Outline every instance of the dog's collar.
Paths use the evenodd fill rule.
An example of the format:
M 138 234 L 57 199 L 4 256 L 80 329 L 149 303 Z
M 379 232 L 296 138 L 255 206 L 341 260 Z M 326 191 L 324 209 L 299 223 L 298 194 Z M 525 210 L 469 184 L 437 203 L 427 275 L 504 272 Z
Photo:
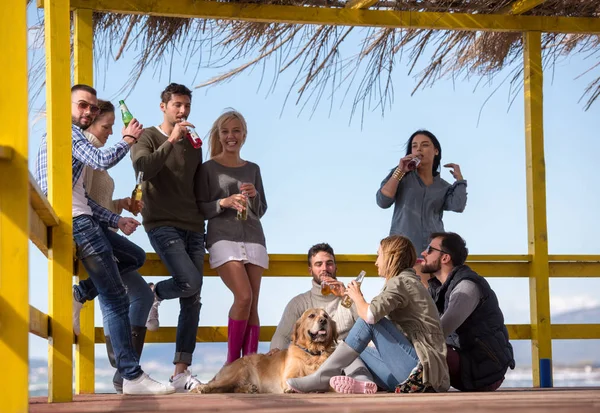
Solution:
M 322 355 L 322 351 L 317 352 L 313 352 L 297 344 L 295 344 L 296 346 L 308 354 L 315 356 L 319 356 Z

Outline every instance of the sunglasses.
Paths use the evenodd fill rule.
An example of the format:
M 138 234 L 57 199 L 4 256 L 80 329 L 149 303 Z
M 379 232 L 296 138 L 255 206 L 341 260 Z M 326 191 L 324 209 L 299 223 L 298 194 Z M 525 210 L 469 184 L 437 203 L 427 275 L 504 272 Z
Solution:
M 432 250 L 440 252 L 440 253 L 449 254 L 449 253 L 443 250 L 435 248 L 430 245 L 429 244 L 425 250 L 425 252 L 428 254 L 430 254 Z
M 100 112 L 100 108 L 85 101 L 80 101 L 78 102 L 72 102 L 77 104 L 79 110 L 84 111 L 89 110 L 91 114 L 97 114 Z

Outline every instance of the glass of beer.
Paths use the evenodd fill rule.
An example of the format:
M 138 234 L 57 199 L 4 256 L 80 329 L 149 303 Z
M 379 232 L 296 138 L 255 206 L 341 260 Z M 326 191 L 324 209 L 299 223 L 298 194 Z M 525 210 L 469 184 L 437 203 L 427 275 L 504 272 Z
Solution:
M 321 284 L 321 293 L 323 296 L 327 296 L 331 294 L 332 293 L 331 286 L 325 281 L 324 280 Z
M 353 300 L 347 295 L 345 295 L 342 300 L 341 305 L 345 307 L 345 308 L 349 308 L 353 305 Z M 359 287 L 361 285 L 366 273 L 364 270 L 359 273 L 359 274 L 355 280 Z
M 244 197 L 244 200 L 240 202 L 244 208 L 242 211 L 237 211 L 236 219 L 244 221 L 247 220 L 248 210 L 248 196 L 246 192 L 245 191 L 241 191 L 241 192 Z M 240 186 L 244 184 L 245 183 L 240 183 Z

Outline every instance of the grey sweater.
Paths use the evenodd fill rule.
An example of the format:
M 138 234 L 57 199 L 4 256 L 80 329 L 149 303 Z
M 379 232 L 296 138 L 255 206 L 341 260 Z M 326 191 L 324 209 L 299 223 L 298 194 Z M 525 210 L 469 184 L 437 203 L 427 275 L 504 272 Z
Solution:
M 410 239 L 414 246 L 418 256 L 427 247 L 431 233 L 444 231 L 443 219 L 443 210 L 458 212 L 463 212 L 467 201 L 467 180 L 458 180 L 452 186 L 438 175 L 435 176 L 432 185 L 426 186 L 415 171 L 407 173 L 399 183 L 395 198 L 390 198 L 381 193 L 381 189 L 391 177 L 393 169 L 382 182 L 380 188 L 377 192 L 376 197 L 377 204 L 382 208 L 388 208 L 395 203 L 391 226 L 390 235 L 403 235 Z
M 199 173 L 202 160 L 202 149 L 194 149 L 187 139 L 183 139 L 175 144 L 171 144 L 163 133 L 155 127 L 151 127 L 144 130 L 137 143 L 131 147 L 131 156 L 136 174 L 140 171 L 144 171 L 144 182 L 142 183 L 144 207 L 141 211 L 144 227 L 147 232 L 154 228 L 162 226 L 169 226 L 204 234 L 204 219 L 198 204 L 198 195 Z
M 261 244 L 266 247 L 265 237 L 260 219 L 268 209 L 259 166 L 255 163 L 249 162 L 239 167 L 227 167 L 213 160 L 209 160 L 202 165 L 200 173 L 200 207 L 204 216 L 208 221 L 206 248 L 221 240 Z M 240 193 L 239 187 L 240 183 L 251 183 L 255 186 L 257 193 L 254 198 L 249 198 L 248 218 L 244 221 L 236 220 L 236 210 L 229 208 L 224 209 L 220 207 L 219 200 Z

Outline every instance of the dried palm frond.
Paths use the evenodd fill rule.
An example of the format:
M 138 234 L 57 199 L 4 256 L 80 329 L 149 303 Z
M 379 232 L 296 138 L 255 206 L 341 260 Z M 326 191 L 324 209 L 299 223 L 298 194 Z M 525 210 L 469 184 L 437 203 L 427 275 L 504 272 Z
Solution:
M 228 68 L 226 72 L 199 85 L 203 87 L 227 81 L 259 64 L 272 64 L 275 75 L 271 88 L 281 73 L 296 70 L 295 81 L 291 84 L 288 96 L 295 90 L 297 104 L 313 103 L 313 111 L 324 95 L 332 102 L 335 93 L 343 93 L 344 98 L 355 87 L 352 114 L 358 109 L 377 108 L 384 112 L 393 102 L 392 71 L 405 55 L 412 74 L 417 78 L 413 93 L 443 78 L 474 77 L 490 80 L 504 68 L 511 68 L 511 92 L 519 91 L 522 75 L 522 35 L 518 33 L 455 31 L 437 31 L 422 29 L 358 28 L 338 26 L 322 26 L 163 17 L 94 13 L 95 53 L 97 61 L 111 62 L 117 60 L 126 53 L 134 54 L 136 63 L 129 78 L 123 81 L 123 90 L 131 90 L 147 69 L 160 70 L 177 52 L 184 56 L 186 69 L 195 61 L 196 67 Z M 593 62 L 583 74 L 598 73 L 596 80 L 590 82 L 583 94 L 584 109 L 588 110 L 600 95 L 600 35 L 543 34 L 544 67 L 552 67 L 558 59 L 576 53 L 585 53 Z M 511 4 L 513 0 L 382 0 L 372 8 L 383 10 L 436 11 L 485 14 L 498 13 Z M 600 2 L 596 0 L 548 0 L 525 14 L 544 16 L 600 17 Z M 344 7 L 345 2 L 330 0 L 250 0 L 245 3 L 289 5 L 317 5 L 325 7 Z M 356 41 L 360 42 L 360 50 L 348 50 Z

